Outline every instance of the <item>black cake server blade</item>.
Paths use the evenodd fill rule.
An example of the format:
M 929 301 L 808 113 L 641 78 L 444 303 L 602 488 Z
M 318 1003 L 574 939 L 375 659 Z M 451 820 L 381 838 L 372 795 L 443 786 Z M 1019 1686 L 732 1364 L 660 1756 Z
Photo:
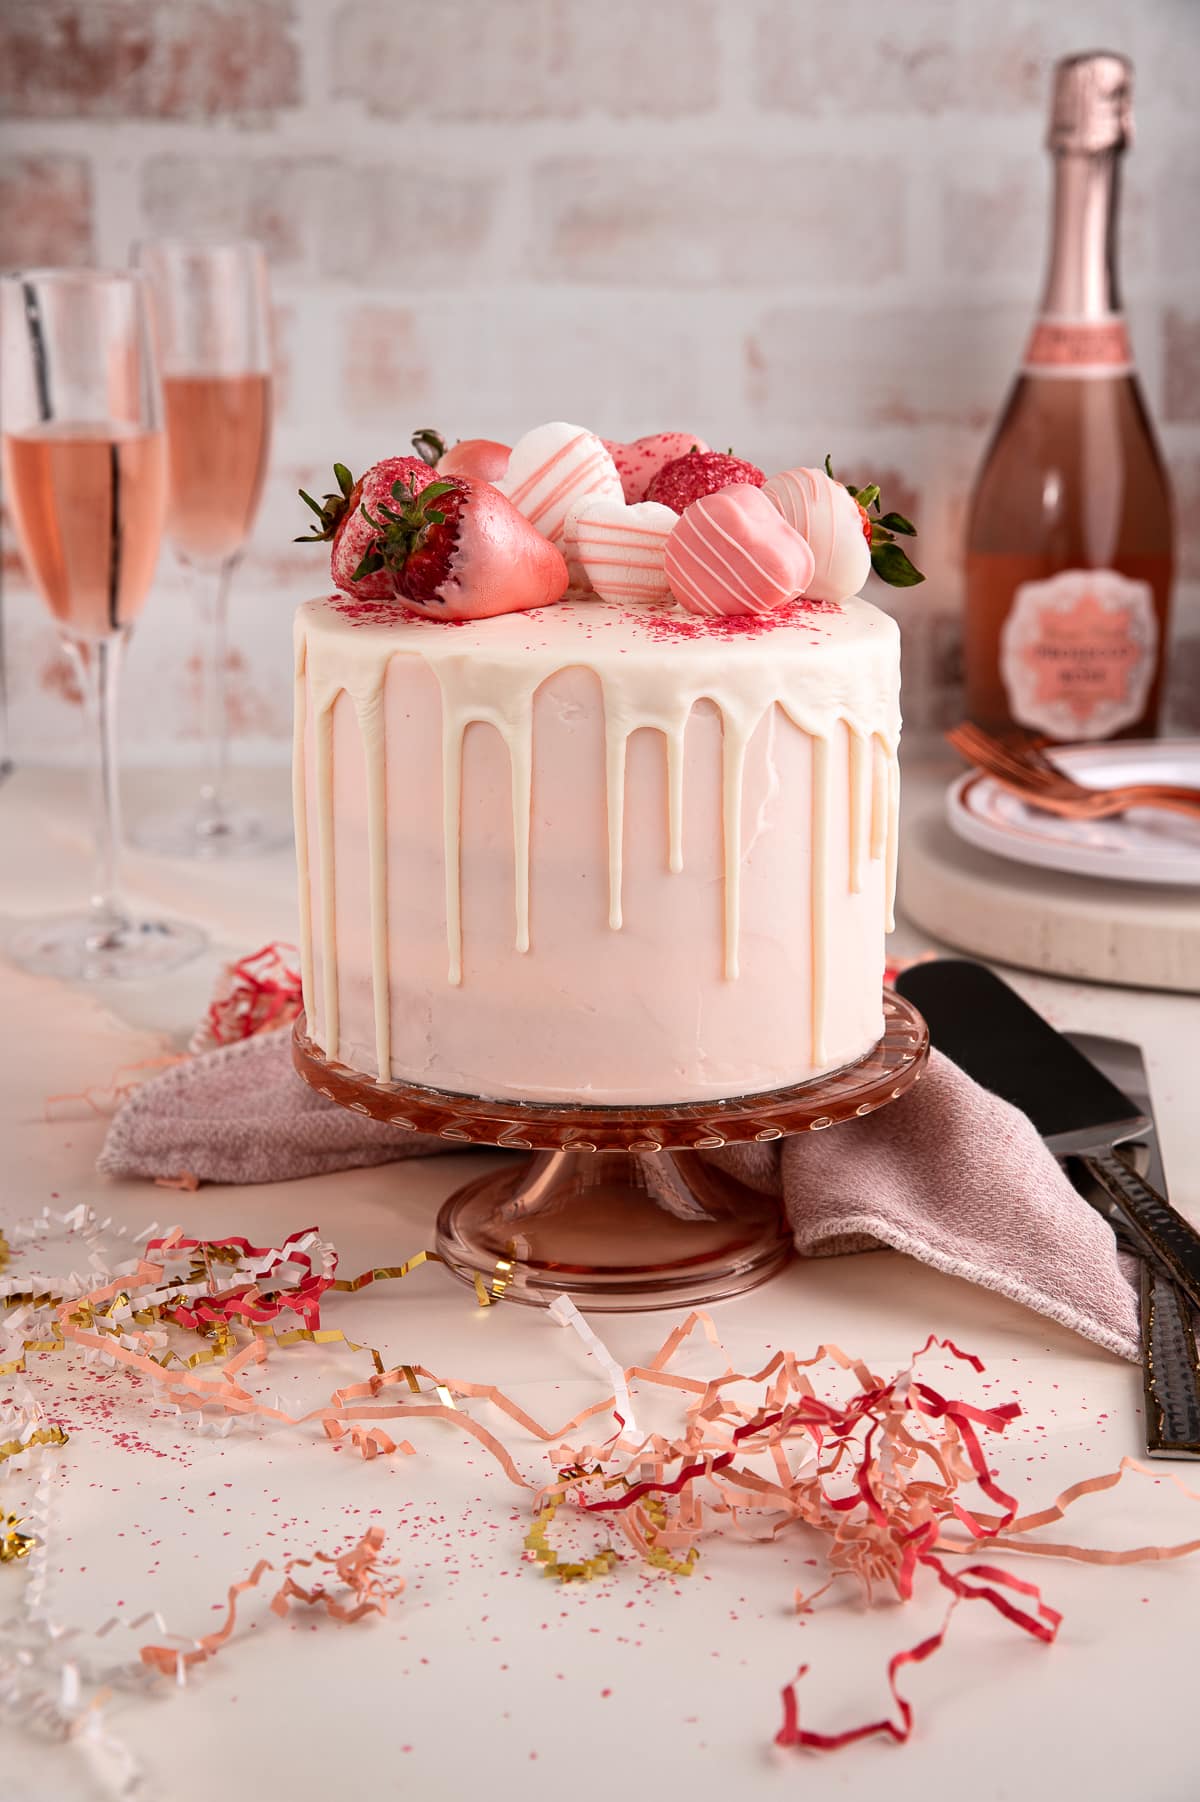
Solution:
M 1151 1123 L 1131 1099 L 989 968 L 966 959 L 939 959 L 910 966 L 897 980 L 896 989 L 922 1012 L 929 1027 L 932 1042 L 984 1086 L 1026 1112 L 1055 1156 L 1077 1157 L 1107 1198 L 1106 1212 L 1115 1206 L 1140 1250 L 1158 1261 L 1196 1307 L 1200 1307 L 1200 1235 L 1116 1147 L 1145 1133 Z
M 1148 1242 L 1131 1225 L 1080 1160 L 1066 1156 L 1067 1169 L 1085 1197 L 1114 1223 L 1122 1247 L 1140 1256 L 1142 1366 L 1146 1401 L 1146 1445 L 1151 1457 L 1200 1459 L 1200 1376 L 1189 1299 L 1159 1264 Z M 1045 1104 L 1045 1067 L 1019 1068 L 1013 1081 L 996 1046 L 1003 1040 L 1006 1056 L 1020 1056 L 1022 1047 L 1010 1009 L 995 1035 L 989 1003 L 1012 1000 L 1053 1038 L 1061 1038 L 990 970 L 965 960 L 937 960 L 951 967 L 948 980 L 912 981 L 921 972 L 937 969 L 939 964 L 921 964 L 902 974 L 896 987 L 925 1012 L 932 1042 L 984 1086 L 1025 1108 L 1039 1127 L 1060 1125 L 1063 1115 Z M 1092 1095 L 1098 1115 L 1103 1093 L 1114 1116 L 1122 1116 L 1121 1143 L 1133 1139 L 1134 1172 L 1165 1194 L 1165 1178 L 1144 1065 L 1139 1048 L 1129 1042 L 1078 1033 L 1060 1042 L 1083 1058 L 1108 1087 L 1073 1088 L 1075 1116 L 1061 1136 L 1070 1145 L 1081 1129 L 1086 1139 L 1092 1129 L 1078 1123 L 1087 1112 L 1080 1099 Z M 1042 1132 L 1049 1145 L 1059 1135 Z M 989 981 L 977 983 L 974 971 Z

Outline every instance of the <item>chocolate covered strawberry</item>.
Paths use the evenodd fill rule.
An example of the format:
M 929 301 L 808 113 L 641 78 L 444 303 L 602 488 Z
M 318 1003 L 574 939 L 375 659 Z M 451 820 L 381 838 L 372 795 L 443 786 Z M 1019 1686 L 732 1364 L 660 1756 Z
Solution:
M 651 484 L 665 465 L 692 452 L 705 453 L 710 448 L 704 441 L 693 434 L 682 432 L 659 432 L 627 443 L 603 441 L 620 475 L 626 503 L 631 505 L 644 499 Z
M 334 472 L 339 492 L 325 494 L 319 502 L 301 489 L 300 496 L 317 517 L 319 528 L 298 537 L 297 542 L 331 542 L 331 573 L 334 584 L 343 592 L 365 601 L 394 599 L 394 586 L 390 574 L 377 566 L 364 574 L 357 574 L 372 548 L 377 532 L 363 511 L 364 507 L 373 509 L 390 501 L 396 483 L 419 490 L 434 480 L 434 472 L 420 457 L 388 457 L 374 465 L 357 481 L 345 464 L 335 463 Z
M 460 440 L 448 447 L 439 432 L 426 428 L 413 434 L 412 443 L 417 454 L 441 475 L 458 475 L 489 482 L 499 482 L 506 472 L 511 454 L 511 447 L 498 441 L 483 439 Z
M 702 450 L 680 456 L 663 466 L 650 483 L 646 493 L 647 499 L 667 506 L 680 515 L 695 501 L 733 485 L 761 487 L 766 479 L 763 471 L 745 460 L 726 453 Z
M 388 499 L 362 511 L 374 537 L 353 578 L 356 583 L 386 576 L 390 595 L 431 618 L 474 619 L 541 607 L 561 599 L 569 583 L 565 559 L 492 484 L 457 476 L 418 483 L 411 477 L 395 483 Z
M 891 586 L 906 587 L 921 583 L 926 579 L 895 540 L 897 534 L 907 537 L 917 536 L 916 527 L 904 516 L 895 511 L 881 512 L 880 487 L 873 483 L 860 487 L 845 483 L 839 484 L 851 496 L 860 514 L 864 536 L 870 552 L 870 564 L 874 573 Z M 825 472 L 830 481 L 837 482 L 832 469 L 831 456 L 825 458 Z

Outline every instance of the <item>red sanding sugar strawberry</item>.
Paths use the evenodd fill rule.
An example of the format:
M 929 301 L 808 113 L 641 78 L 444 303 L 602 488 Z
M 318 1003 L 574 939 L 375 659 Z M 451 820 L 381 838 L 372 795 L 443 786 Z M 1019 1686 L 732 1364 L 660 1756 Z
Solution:
M 475 619 L 545 606 L 561 599 L 568 585 L 568 569 L 562 554 L 491 484 L 457 476 L 418 484 L 415 480 L 397 481 L 387 501 L 362 511 L 375 537 L 353 580 L 387 575 L 390 595 L 430 618 Z
M 369 468 L 357 482 L 345 464 L 335 463 L 334 472 L 339 492 L 325 494 L 319 502 L 301 489 L 300 496 L 317 517 L 320 527 L 298 538 L 297 542 L 331 541 L 331 576 L 339 590 L 361 600 L 391 600 L 396 595 L 391 575 L 378 567 L 364 574 L 358 573 L 378 534 L 363 511 L 388 502 L 397 483 L 412 484 L 418 490 L 434 480 L 434 473 L 420 457 L 387 457 Z
M 695 501 L 735 484 L 761 487 L 766 480 L 765 473 L 752 464 L 731 454 L 705 450 L 686 454 L 666 464 L 652 480 L 646 492 L 647 499 L 667 506 L 680 515 Z
M 626 443 L 603 441 L 620 475 L 626 503 L 632 505 L 644 499 L 651 484 L 665 465 L 692 452 L 707 452 L 710 447 L 696 435 L 682 432 L 660 432 Z
M 483 439 L 460 440 L 448 447 L 440 434 L 433 429 L 423 428 L 412 435 L 413 448 L 418 455 L 441 475 L 459 475 L 487 482 L 499 482 L 507 470 L 512 447 L 498 441 Z

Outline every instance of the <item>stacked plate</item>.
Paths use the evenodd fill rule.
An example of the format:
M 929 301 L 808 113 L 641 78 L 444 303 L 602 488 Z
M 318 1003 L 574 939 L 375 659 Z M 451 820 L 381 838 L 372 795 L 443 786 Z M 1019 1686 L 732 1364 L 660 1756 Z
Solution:
M 1139 809 L 1102 821 L 1073 821 L 1032 808 L 985 774 L 972 770 L 954 782 L 947 793 L 947 817 L 953 832 L 970 844 L 1004 858 L 1045 869 L 1139 884 L 1200 886 L 1200 819 L 1153 809 Z M 1067 776 L 1090 787 L 1105 788 L 1128 783 L 1159 782 L 1200 787 L 1200 740 L 1114 742 L 1057 748 L 1051 755 Z

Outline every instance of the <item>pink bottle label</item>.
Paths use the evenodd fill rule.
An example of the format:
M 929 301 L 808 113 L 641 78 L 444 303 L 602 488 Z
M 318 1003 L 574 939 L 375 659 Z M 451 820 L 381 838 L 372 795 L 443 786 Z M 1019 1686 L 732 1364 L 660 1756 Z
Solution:
M 1012 715 L 1022 725 L 1065 741 L 1102 739 L 1139 719 L 1144 709 L 1155 669 L 1159 630 L 1150 585 L 1107 570 L 1066 570 L 1049 579 L 1018 585 L 1001 633 L 1000 668 Z
M 1133 366 L 1128 332 L 1123 318 L 1116 316 L 1102 320 L 1080 320 L 1046 315 L 1036 322 L 1025 352 L 1023 371 L 1052 376 L 1113 376 L 1130 372 Z

